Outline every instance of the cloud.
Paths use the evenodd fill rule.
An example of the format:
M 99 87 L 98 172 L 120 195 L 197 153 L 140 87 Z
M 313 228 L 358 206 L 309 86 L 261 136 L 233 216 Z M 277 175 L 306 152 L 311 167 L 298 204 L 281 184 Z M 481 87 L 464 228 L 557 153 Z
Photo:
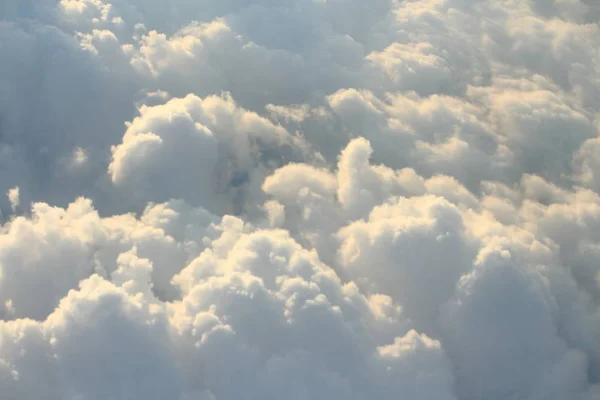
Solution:
M 467 241 L 464 237 L 461 216 L 453 206 L 442 199 L 431 196 L 423 198 L 416 196 L 410 200 L 401 198 L 394 202 L 376 207 L 371 212 L 367 221 L 359 220 L 341 229 L 339 233 L 341 244 L 339 250 L 340 263 L 351 272 L 351 276 L 359 282 L 365 280 L 367 284 L 399 301 L 408 317 L 412 319 L 419 328 L 430 333 L 436 329 L 436 323 L 439 319 L 439 307 L 448 300 L 454 291 L 457 280 L 468 268 L 471 257 Z
M 20 190 L 18 186 L 9 190 L 7 193 L 8 198 L 13 212 L 16 212 L 17 207 L 19 207 L 20 203 Z
M 201 205 L 210 210 L 221 213 L 233 208 L 235 186 L 243 185 L 253 170 L 257 169 L 259 163 L 269 162 L 270 154 L 284 153 L 286 146 L 292 153 L 302 151 L 301 138 L 292 136 L 284 128 L 257 114 L 239 107 L 230 96 L 213 96 L 202 99 L 190 94 L 182 99 L 173 99 L 162 105 L 140 108 L 141 115 L 128 124 L 122 143 L 112 148 L 112 160 L 108 167 L 112 183 L 118 187 L 128 187 L 136 204 L 152 201 L 162 202 L 172 198 L 182 198 L 194 205 Z
M 6 0 L 0 6 L 0 193 L 0 390 L 5 398 L 229 400 L 237 398 L 499 400 L 508 398 L 597 400 L 600 396 L 600 186 L 598 153 L 600 92 L 599 15 L 592 1 L 576 0 L 511 2 L 454 0 L 278 1 Z
M 465 398 L 489 397 L 500 398 L 521 393 L 534 398 L 561 398 L 581 395 L 585 390 L 586 374 L 586 358 L 580 351 L 568 349 L 563 339 L 558 336 L 554 328 L 554 301 L 548 297 L 546 285 L 535 272 L 523 270 L 512 262 L 510 252 L 506 250 L 484 248 L 478 258 L 475 271 L 463 277 L 457 289 L 457 298 L 452 302 L 446 316 L 445 330 L 449 351 L 453 352 L 456 366 L 459 393 Z M 466 333 L 462 326 L 470 326 Z
M 315 252 L 304 249 L 281 230 L 255 230 L 233 217 L 225 217 L 221 222 L 222 230 L 201 254 L 174 276 L 173 283 L 181 288 L 181 299 L 168 303 L 161 302 L 152 294 L 154 261 L 160 253 L 146 253 L 151 258 L 140 258 L 141 251 L 126 251 L 117 256 L 115 268 L 105 279 L 94 273 L 67 292 L 49 315 L 37 321 L 22 319 L 2 322 L 3 386 L 11 398 L 35 392 L 34 382 L 44 377 L 51 390 L 47 395 L 51 398 L 77 397 L 96 398 L 129 396 L 151 398 L 191 396 L 195 393 L 208 392 L 218 398 L 233 398 L 243 392 L 275 398 L 288 392 L 321 395 L 367 395 L 401 393 L 407 388 L 420 397 L 433 395 L 441 399 L 451 399 L 452 376 L 439 343 L 406 328 L 399 310 L 387 296 L 363 296 L 355 285 L 342 283 L 332 269 L 321 262 Z M 401 374 L 429 374 L 424 383 L 406 378 L 406 385 L 399 385 L 389 375 L 391 370 Z M 232 387 L 231 382 L 241 371 L 250 378 Z M 14 301 L 14 313 L 23 312 L 22 302 Z M 53 368 L 53 375 L 43 375 L 45 368 Z M 47 304 L 39 302 L 36 309 L 42 310 Z M 38 283 L 48 281 L 38 274 Z M 199 236 L 197 240 L 206 242 L 208 238 Z

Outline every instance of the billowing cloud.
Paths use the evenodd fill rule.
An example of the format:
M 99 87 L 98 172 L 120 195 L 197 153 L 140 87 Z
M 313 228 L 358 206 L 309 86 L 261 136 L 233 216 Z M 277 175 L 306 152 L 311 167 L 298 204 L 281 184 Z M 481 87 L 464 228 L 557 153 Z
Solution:
M 0 329 L 0 391 L 5 399 L 95 400 L 122 399 L 228 400 L 237 398 L 475 400 L 600 399 L 600 52 L 600 9 L 590 0 L 471 1 L 467 0 L 283 1 L 7 0 L 0 4 Z
M 234 211 L 222 208 L 233 202 L 232 190 L 246 182 L 259 163 L 269 162 L 271 152 L 284 154 L 293 144 L 302 150 L 301 138 L 292 136 L 283 128 L 253 112 L 242 109 L 228 96 L 219 97 L 213 96 L 203 99 L 190 95 L 182 99 L 174 99 L 162 105 L 140 108 L 141 115 L 128 124 L 122 143 L 112 148 L 112 160 L 108 167 L 112 183 L 121 189 L 127 187 L 137 202 L 154 201 L 165 201 L 172 197 L 180 198 L 219 212 Z

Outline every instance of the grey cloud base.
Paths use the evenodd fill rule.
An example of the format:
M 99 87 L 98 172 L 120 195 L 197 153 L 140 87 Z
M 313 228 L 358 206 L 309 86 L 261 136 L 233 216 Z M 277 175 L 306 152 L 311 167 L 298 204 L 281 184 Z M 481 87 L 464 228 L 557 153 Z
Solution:
M 261 399 L 600 400 L 600 121 L 600 14 L 590 1 L 347 0 L 223 1 L 61 0 L 27 1 L 7 0 L 0 8 L 0 165 L 0 339 L 0 392 L 3 399 L 97 400 L 116 399 L 232 400 L 244 397 Z

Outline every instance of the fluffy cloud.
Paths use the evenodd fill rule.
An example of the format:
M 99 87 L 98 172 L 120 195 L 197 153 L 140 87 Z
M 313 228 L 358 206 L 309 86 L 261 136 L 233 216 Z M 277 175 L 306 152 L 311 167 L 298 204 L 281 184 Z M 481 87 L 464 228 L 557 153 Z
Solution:
M 260 168 L 261 164 L 280 163 L 282 157 L 300 157 L 304 148 L 302 138 L 290 135 L 284 128 L 257 114 L 241 108 L 227 95 L 219 97 L 213 96 L 201 99 L 191 94 L 182 99 L 173 99 L 162 105 L 141 108 L 139 117 L 129 123 L 121 144 L 112 147 L 112 160 L 108 167 L 112 183 L 119 188 L 128 188 L 135 204 L 143 204 L 148 201 L 165 201 L 171 198 L 182 198 L 194 205 L 201 205 L 216 213 L 235 212 L 236 188 L 246 184 Z
M 5 398 L 226 400 L 240 398 L 497 400 L 600 399 L 600 203 L 598 108 L 600 104 L 600 10 L 589 0 L 471 1 L 464 0 L 284 1 L 6 0 L 0 6 L 0 194 L 0 390 Z
M 135 234 L 141 246 L 154 235 L 153 251 L 124 251 L 115 258 L 108 254 L 86 255 L 89 260 L 103 258 L 112 263 L 112 271 L 103 278 L 93 271 L 72 271 L 83 262 L 75 259 L 76 249 L 62 248 L 65 281 L 70 275 L 83 280 L 78 284 L 49 285 L 45 275 L 31 274 L 40 297 L 28 303 L 9 290 L 2 292 L 14 296 L 6 303 L 11 307 L 2 325 L 2 386 L 11 398 L 38 393 L 38 388 L 51 398 L 125 398 L 129 396 L 145 398 L 182 398 L 203 394 L 220 398 L 235 398 L 244 392 L 276 399 L 284 395 L 296 396 L 349 395 L 362 397 L 380 393 L 386 397 L 408 390 L 416 396 L 451 400 L 452 374 L 440 343 L 409 329 L 390 297 L 380 295 L 364 296 L 353 283 L 343 284 L 334 271 L 319 260 L 316 252 L 304 249 L 281 230 L 256 230 L 233 216 L 207 226 L 206 235 L 188 235 L 188 241 L 198 241 L 207 246 L 196 258 L 197 249 L 189 250 L 188 263 L 171 256 L 170 261 L 181 266 L 171 281 L 181 289 L 180 299 L 167 303 L 157 300 L 152 289 L 161 282 L 153 275 L 154 269 L 162 269 L 157 244 L 170 238 L 161 228 L 144 225 L 176 213 L 176 208 L 163 205 L 148 211 Z M 133 223 L 119 218 L 99 219 L 84 203 L 72 205 L 69 210 L 39 210 L 37 219 L 50 218 L 52 213 L 75 214 L 64 218 L 80 218 L 69 223 L 82 235 L 78 248 L 82 260 L 86 258 L 85 248 L 94 247 L 108 239 L 92 229 L 98 224 L 129 229 Z M 60 299 L 48 315 L 51 294 Z M 50 259 L 58 246 L 45 250 L 45 259 Z M 405 376 L 405 383 L 400 385 L 391 373 Z M 8 288 L 15 274 L 1 278 Z M 411 379 L 415 374 L 428 376 L 427 380 Z M 43 282 L 47 288 L 48 298 L 42 298 Z M 9 319 L 22 316 L 37 317 L 37 321 L 29 319 Z M 2 263 L 4 271 L 9 272 L 9 259 Z M 241 372 L 247 377 L 232 386 Z M 44 386 L 30 387 L 43 378 Z M 46 368 L 52 368 L 52 375 L 46 374 Z M 14 225 L 28 222 L 15 220 Z
M 446 341 L 457 365 L 458 391 L 463 398 L 487 397 L 500 398 L 517 394 L 529 398 L 581 398 L 586 389 L 587 372 L 585 355 L 579 351 L 569 349 L 557 334 L 554 321 L 555 301 L 548 294 L 546 284 L 537 272 L 524 270 L 512 261 L 510 252 L 504 249 L 484 248 L 478 257 L 476 269 L 470 274 L 463 277 L 457 289 L 456 299 L 451 302 L 445 318 Z M 471 327 L 465 333 L 464 326 Z
M 409 199 L 398 199 L 396 203 L 386 204 L 373 209 L 367 221 L 360 220 L 345 227 L 339 231 L 341 243 L 339 251 L 340 263 L 351 271 L 351 275 L 359 281 L 365 278 L 368 284 L 373 284 L 376 290 L 388 294 L 399 301 L 408 317 L 412 319 L 419 328 L 431 333 L 439 319 L 439 307 L 451 297 L 458 279 L 468 268 L 471 256 L 463 232 L 461 217 L 456 208 L 442 199 L 431 196 L 423 197 L 416 197 Z

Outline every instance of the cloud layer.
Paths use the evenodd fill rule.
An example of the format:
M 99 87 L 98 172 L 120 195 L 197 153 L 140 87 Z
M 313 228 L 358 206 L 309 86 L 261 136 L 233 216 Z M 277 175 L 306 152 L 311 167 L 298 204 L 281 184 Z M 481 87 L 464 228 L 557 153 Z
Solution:
M 281 0 L 170 0 L 7 0 L 0 4 L 0 190 L 0 368 L 0 391 L 7 400 L 43 398 L 52 400 L 159 399 L 192 400 L 274 399 L 599 400 L 600 388 L 600 8 L 585 0 L 472 1 L 468 0 Z

